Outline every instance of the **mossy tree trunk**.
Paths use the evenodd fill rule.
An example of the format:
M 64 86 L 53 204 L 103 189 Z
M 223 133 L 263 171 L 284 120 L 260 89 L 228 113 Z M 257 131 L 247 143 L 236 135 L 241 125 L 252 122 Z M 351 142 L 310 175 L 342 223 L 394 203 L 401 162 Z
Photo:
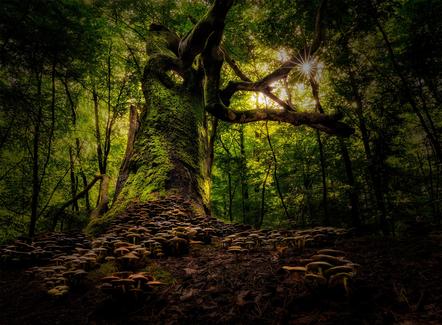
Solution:
M 234 0 L 215 0 L 208 12 L 184 38 L 180 39 L 175 33 L 160 25 L 151 25 L 147 42 L 148 61 L 144 71 L 142 85 L 146 103 L 140 117 L 140 123 L 133 140 L 133 149 L 129 156 L 125 156 L 125 167 L 119 171 L 126 174 L 121 180 L 118 197 L 114 203 L 111 211 L 120 211 L 133 202 L 144 202 L 173 194 L 177 194 L 191 201 L 197 214 L 206 214 L 209 206 L 210 186 L 210 163 L 210 150 L 214 137 L 209 134 L 205 117 L 206 111 L 217 119 L 232 123 L 246 123 L 265 120 L 281 121 L 295 125 L 306 125 L 333 134 L 350 135 L 353 129 L 338 121 L 339 117 L 316 113 L 296 112 L 285 106 L 280 109 L 233 110 L 229 108 L 230 99 L 237 91 L 249 91 L 262 92 L 279 103 L 284 102 L 271 93 L 270 84 L 286 77 L 295 66 L 293 58 L 261 80 L 255 82 L 249 81 L 230 82 L 225 89 L 220 89 L 221 68 L 225 59 L 230 64 L 220 44 L 223 32 L 225 18 Z M 323 1 L 317 15 L 317 35 L 309 50 L 300 49 L 300 53 L 313 53 L 319 48 L 321 35 L 319 22 L 325 1 Z

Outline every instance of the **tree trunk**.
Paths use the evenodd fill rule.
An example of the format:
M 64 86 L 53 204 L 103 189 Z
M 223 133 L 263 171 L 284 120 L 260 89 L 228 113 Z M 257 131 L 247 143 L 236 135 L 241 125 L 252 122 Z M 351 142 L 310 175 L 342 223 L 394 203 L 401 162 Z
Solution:
M 240 128 L 240 172 L 241 192 L 242 212 L 243 224 L 247 223 L 247 219 L 249 210 L 249 205 L 248 198 L 249 200 L 247 169 L 245 149 L 244 142 L 244 131 L 242 125 Z
M 38 106 L 38 110 L 36 119 L 34 127 L 33 142 L 33 153 L 32 157 L 33 161 L 32 168 L 32 187 L 31 210 L 31 216 L 29 228 L 29 237 L 32 238 L 35 233 L 36 223 L 38 216 L 39 197 L 40 191 L 39 160 L 40 135 L 41 131 L 40 131 L 42 116 L 42 105 L 40 101 L 41 95 L 41 75 L 38 74 L 37 79 L 37 94 L 39 101 L 37 104 Z
M 324 150 L 323 145 L 319 131 L 316 131 L 316 134 L 317 140 L 320 156 L 321 178 L 322 184 L 322 202 L 324 217 L 324 222 L 325 226 L 330 224 L 330 220 L 328 210 L 327 188 L 326 173 L 326 164 Z
M 102 175 L 101 181 L 100 182 L 100 186 L 98 198 L 98 204 L 95 209 L 91 212 L 91 218 L 95 218 L 101 215 L 102 215 L 108 211 L 109 195 L 108 197 L 109 187 L 110 177 L 106 175 Z
M 261 206 L 259 218 L 256 223 L 255 226 L 257 228 L 261 228 L 264 219 L 265 211 L 265 195 L 267 180 L 270 173 L 271 167 L 272 164 L 270 163 L 267 169 L 266 175 L 263 181 L 261 193 Z
M 360 217 L 359 200 L 358 190 L 356 186 L 355 180 L 354 178 L 352 165 L 348 151 L 347 146 L 343 138 L 339 138 L 339 142 L 341 153 L 345 168 L 348 182 L 349 187 L 350 185 L 349 195 L 351 207 L 351 211 L 352 221 L 354 227 L 359 227 L 361 223 Z
M 131 105 L 130 109 L 128 138 L 126 148 L 124 159 L 122 164 L 120 168 L 119 175 L 116 185 L 114 200 L 117 198 L 122 188 L 128 177 L 129 173 L 129 164 L 131 159 L 134 152 L 134 145 L 136 133 L 139 128 L 139 117 L 138 112 L 136 106 Z
M 72 147 L 69 147 L 70 168 L 70 173 L 71 189 L 71 193 L 73 201 L 72 204 L 72 210 L 74 211 L 78 211 L 79 209 L 78 203 L 76 199 L 75 199 L 77 192 L 77 179 L 75 176 L 74 163 L 74 159 L 72 151 Z
M 356 112 L 358 119 L 358 124 L 361 134 L 365 153 L 368 164 L 367 170 L 372 184 L 377 208 L 379 212 L 379 225 L 385 235 L 389 235 L 389 231 L 387 223 L 387 213 L 384 196 L 384 190 L 382 186 L 382 182 L 381 175 L 378 173 L 371 148 L 367 127 L 363 112 L 363 102 L 355 77 L 353 70 L 350 67 L 349 72 L 349 78 L 356 103 Z
M 152 37 L 152 43 L 157 39 L 158 44 L 151 44 L 152 48 L 148 48 L 149 59 L 144 72 L 142 87 L 146 102 L 140 117 L 138 130 L 134 135 L 132 154 L 126 157 L 125 166 L 122 170 L 124 174 L 119 176 L 119 194 L 113 205 L 112 211 L 118 211 L 125 208 L 132 203 L 140 203 L 147 202 L 155 199 L 178 195 L 191 203 L 192 209 L 195 214 L 201 216 L 205 215 L 205 207 L 209 206 L 210 181 L 208 177 L 205 163 L 207 147 L 204 126 L 204 108 L 201 88 L 195 86 L 195 76 L 192 71 L 187 71 L 184 77 L 170 78 L 167 72 L 172 69 L 163 55 L 153 52 L 164 46 L 158 38 Z M 154 37 L 169 33 L 162 30 L 151 32 Z M 171 55 L 170 50 L 163 48 L 164 52 Z
M 266 135 L 267 141 L 271 150 L 273 160 L 274 164 L 274 173 L 275 183 L 278 194 L 279 197 L 287 220 L 293 220 L 288 211 L 288 209 L 285 203 L 282 191 L 280 186 L 279 179 L 277 174 L 278 168 L 278 163 L 277 159 L 271 140 L 268 128 L 268 124 L 267 121 L 265 125 L 266 129 Z

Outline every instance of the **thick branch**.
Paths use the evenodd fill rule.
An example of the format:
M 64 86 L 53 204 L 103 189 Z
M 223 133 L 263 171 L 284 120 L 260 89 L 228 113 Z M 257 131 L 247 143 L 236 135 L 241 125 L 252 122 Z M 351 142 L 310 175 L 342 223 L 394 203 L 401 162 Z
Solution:
M 339 115 L 327 115 L 318 113 L 302 112 L 296 112 L 279 109 L 257 109 L 241 111 L 230 109 L 219 103 L 206 105 L 206 110 L 216 117 L 226 122 L 244 124 L 259 121 L 276 121 L 289 123 L 295 126 L 306 125 L 324 132 L 331 134 L 335 134 L 345 136 L 351 135 L 354 131 L 353 129 L 345 124 L 338 121 L 340 117 Z
M 178 53 L 183 62 L 185 67 L 187 67 L 191 65 L 195 57 L 203 51 L 209 37 L 214 33 L 221 34 L 224 28 L 224 22 L 228 11 L 231 7 L 234 1 L 235 0 L 216 0 L 208 12 L 194 27 L 187 36 L 182 39 L 179 45 Z

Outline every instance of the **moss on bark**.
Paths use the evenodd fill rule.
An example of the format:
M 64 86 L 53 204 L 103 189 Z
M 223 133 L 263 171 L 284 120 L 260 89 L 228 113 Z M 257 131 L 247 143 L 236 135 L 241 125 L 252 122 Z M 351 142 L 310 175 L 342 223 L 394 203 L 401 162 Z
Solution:
M 172 80 L 168 74 L 171 69 L 158 63 L 176 59 L 172 51 L 166 47 L 168 43 L 163 41 L 158 32 L 151 40 L 148 51 L 151 55 L 146 67 L 142 84 L 146 103 L 140 119 L 140 126 L 135 136 L 133 154 L 128 165 L 128 177 L 111 209 L 106 215 L 92 220 L 88 228 L 89 232 L 99 232 L 117 214 L 122 211 L 132 202 L 142 203 L 172 194 L 178 194 L 194 202 L 195 213 L 202 214 L 209 201 L 210 182 L 205 175 L 204 161 L 206 153 L 205 143 L 207 135 L 203 124 L 204 110 L 200 88 L 188 87 L 188 83 L 176 84 L 177 80 Z M 188 70 L 185 75 L 192 74 Z

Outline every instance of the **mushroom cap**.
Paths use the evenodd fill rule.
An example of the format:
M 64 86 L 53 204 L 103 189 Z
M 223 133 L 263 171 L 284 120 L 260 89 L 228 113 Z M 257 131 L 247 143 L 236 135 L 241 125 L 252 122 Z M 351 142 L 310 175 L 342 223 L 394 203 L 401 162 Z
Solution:
M 282 269 L 292 272 L 305 272 L 307 271 L 306 267 L 300 266 L 283 266 Z
M 327 284 L 327 279 L 323 276 L 318 274 L 310 273 L 306 273 L 305 276 L 306 281 L 309 283 L 313 282 L 314 283 L 321 285 L 323 285 Z
M 201 241 L 190 240 L 189 243 L 191 245 L 202 245 L 205 244 Z
M 353 273 L 350 273 L 342 272 L 331 276 L 329 280 L 329 284 L 332 286 L 338 285 L 340 282 L 345 284 L 344 280 L 345 281 L 353 278 Z
M 108 276 L 101 278 L 102 283 L 103 282 L 112 282 L 112 281 L 120 279 L 119 277 L 115 276 L 110 275 L 112 276 Z
M 72 275 L 77 278 L 81 278 L 86 277 L 88 273 L 84 270 L 82 269 L 78 269 L 80 270 L 74 271 L 76 272 Z
M 335 265 L 339 265 L 346 264 L 346 261 L 341 258 L 334 256 L 322 254 L 312 255 L 312 259 L 316 261 L 321 261 L 334 264 Z
M 121 272 L 117 272 L 112 275 L 119 277 L 120 278 L 127 278 L 134 273 L 130 271 L 119 271 Z
M 49 294 L 55 296 L 61 296 L 68 293 L 69 289 L 69 287 L 65 285 L 60 285 L 48 290 L 48 292 Z
M 354 271 L 354 270 L 351 266 L 345 265 L 341 265 L 343 266 L 338 266 L 327 269 L 324 273 L 327 277 L 330 277 L 339 273 L 343 273 L 341 272 L 348 273 L 353 273 Z
M 163 285 L 165 284 L 159 281 L 153 280 L 155 281 L 149 281 L 146 283 L 150 286 L 156 286 Z
M 324 255 L 335 256 L 337 257 L 340 256 L 344 256 L 347 254 L 344 251 L 332 249 L 322 249 L 317 251 L 317 254 L 322 255 L 320 254 Z
M 312 262 L 307 264 L 306 266 L 306 270 L 309 272 L 314 271 L 321 271 L 326 270 L 334 266 L 329 263 L 321 261 L 315 261 L 317 262 Z
M 130 292 L 136 296 L 140 295 L 141 294 L 144 292 L 142 289 L 137 288 L 133 288 L 128 291 Z
M 153 279 L 150 279 L 141 274 L 134 274 L 130 276 L 129 275 L 129 279 L 133 280 L 137 282 L 140 282 L 145 283 L 152 280 Z
M 115 285 L 132 285 L 136 282 L 134 280 L 126 278 L 127 279 L 119 279 L 111 281 L 112 284 Z
M 106 293 L 110 293 L 113 292 L 114 288 L 112 284 L 110 283 L 104 283 L 99 286 L 99 289 Z
M 117 241 L 119 242 L 114 242 L 114 247 L 118 248 L 117 249 L 122 247 L 126 247 L 130 246 L 130 243 L 129 243 L 122 241 Z
M 126 254 L 119 258 L 130 261 L 135 261 L 139 259 L 139 257 L 133 253 L 130 252 Z
M 126 254 L 130 252 L 126 247 L 120 247 L 114 250 L 114 254 L 117 254 L 122 255 Z
M 238 252 L 242 251 L 242 250 L 241 246 L 233 245 L 235 246 L 230 246 L 227 250 L 227 252 Z

